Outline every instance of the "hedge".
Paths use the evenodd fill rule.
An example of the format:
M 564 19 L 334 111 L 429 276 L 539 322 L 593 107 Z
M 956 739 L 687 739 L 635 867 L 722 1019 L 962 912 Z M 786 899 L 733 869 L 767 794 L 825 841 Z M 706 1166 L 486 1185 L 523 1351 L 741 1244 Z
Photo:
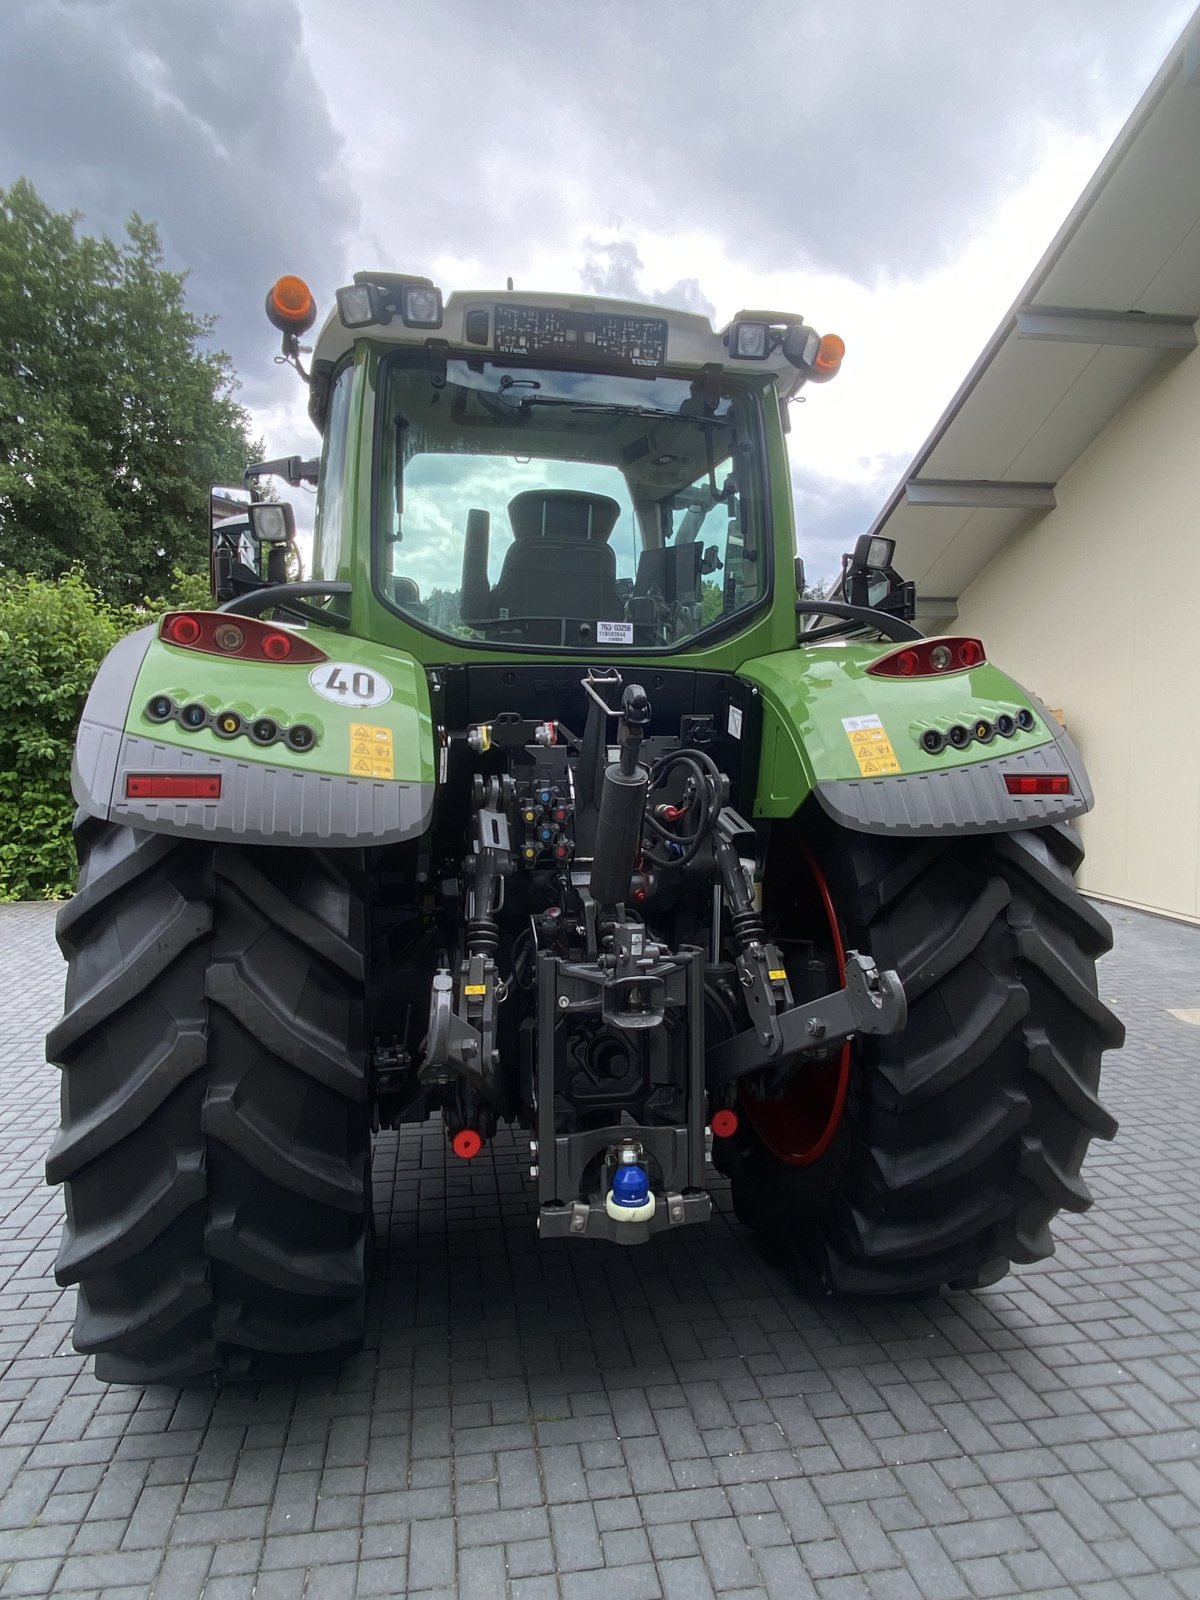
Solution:
M 70 788 L 70 766 L 75 732 L 89 687 L 103 658 L 123 634 L 144 625 L 170 606 L 210 604 L 206 580 L 178 573 L 173 594 L 135 606 L 114 606 L 105 601 L 77 570 L 55 581 L 0 575 L 0 902 L 57 898 L 73 891 L 76 870 L 71 828 L 74 805 Z

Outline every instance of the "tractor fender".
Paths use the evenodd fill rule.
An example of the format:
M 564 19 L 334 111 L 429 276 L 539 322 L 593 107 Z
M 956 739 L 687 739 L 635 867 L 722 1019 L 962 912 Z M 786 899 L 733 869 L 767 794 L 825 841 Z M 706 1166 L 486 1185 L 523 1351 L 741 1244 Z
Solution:
M 136 684 L 156 629 L 148 625 L 122 638 L 102 661 L 87 698 L 77 733 L 72 761 L 71 782 L 75 802 L 87 813 L 107 821 L 126 724 Z
M 75 802 L 89 815 L 136 828 L 217 842 L 339 847 L 388 845 L 419 837 L 429 829 L 435 790 L 434 736 L 425 674 L 410 655 L 356 639 L 348 650 L 387 685 L 387 701 L 364 710 L 332 701 L 311 678 L 309 664 L 246 662 L 179 649 L 159 638 L 157 627 L 146 627 L 121 640 L 100 666 L 83 712 L 71 769 Z M 317 732 L 310 749 L 296 751 L 282 738 L 264 748 L 245 736 L 218 738 L 215 721 L 224 707 L 236 710 L 246 723 L 268 715 L 282 727 L 302 722 Z M 193 732 L 176 717 L 156 725 L 147 709 L 158 693 L 206 708 L 209 724 Z M 206 780 L 204 795 L 144 798 L 130 778 L 194 778 Z M 347 653 L 347 639 L 310 627 L 303 636 L 337 655 Z
M 791 817 L 811 794 L 835 823 L 855 831 L 903 836 L 1005 832 L 1054 824 L 1092 809 L 1094 797 L 1082 759 L 1071 737 L 1039 699 L 987 661 L 976 668 L 922 680 L 872 676 L 866 669 L 884 652 L 881 646 L 850 642 L 778 653 L 748 661 L 739 672 L 762 696 L 761 756 L 755 815 Z M 963 749 L 944 746 L 931 753 L 920 742 L 927 729 L 994 727 L 997 717 L 1025 714 L 1028 726 L 979 739 L 972 733 Z M 1069 779 L 1069 793 L 1011 794 L 1005 777 L 1038 778 L 1063 775 Z

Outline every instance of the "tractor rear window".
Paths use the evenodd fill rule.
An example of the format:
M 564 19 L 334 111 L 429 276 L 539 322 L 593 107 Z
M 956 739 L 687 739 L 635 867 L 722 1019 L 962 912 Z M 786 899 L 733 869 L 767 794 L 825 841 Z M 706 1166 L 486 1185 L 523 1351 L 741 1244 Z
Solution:
M 757 402 L 750 391 L 706 392 L 702 382 L 661 376 L 646 378 L 450 359 L 443 384 L 436 383 L 427 361 L 401 357 L 388 364 L 382 384 L 378 460 L 377 580 L 385 601 L 415 622 L 455 638 L 508 646 L 672 648 L 763 599 L 769 579 Z

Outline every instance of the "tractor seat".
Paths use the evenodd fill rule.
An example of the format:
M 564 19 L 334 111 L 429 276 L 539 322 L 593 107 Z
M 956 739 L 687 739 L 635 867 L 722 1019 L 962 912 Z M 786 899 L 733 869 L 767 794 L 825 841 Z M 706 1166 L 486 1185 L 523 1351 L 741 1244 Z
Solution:
M 506 554 L 492 600 L 502 615 L 621 619 L 625 611 L 617 589 L 615 556 L 608 542 L 621 511 L 618 502 L 606 496 L 567 490 L 529 490 L 516 495 L 507 507 L 514 539 Z

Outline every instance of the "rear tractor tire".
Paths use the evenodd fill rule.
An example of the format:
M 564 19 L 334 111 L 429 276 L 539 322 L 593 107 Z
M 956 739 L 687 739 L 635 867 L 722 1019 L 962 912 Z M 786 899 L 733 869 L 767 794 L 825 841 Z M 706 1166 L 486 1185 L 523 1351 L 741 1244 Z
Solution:
M 55 1270 L 60 1285 L 78 1285 L 75 1348 L 95 1355 L 96 1376 L 105 1382 L 177 1382 L 208 1376 L 246 1375 L 337 1359 L 360 1347 L 364 1332 L 370 1208 L 370 1133 L 364 1021 L 364 909 L 352 852 L 209 846 L 78 816 L 75 830 L 81 869 L 78 893 L 58 914 L 57 937 L 68 962 L 65 1015 L 47 1039 L 47 1056 L 62 1066 L 62 1128 L 46 1162 L 49 1182 L 65 1184 L 66 1220 Z
M 1015 1263 L 1030 1263 L 1053 1254 L 1050 1220 L 1061 1210 L 1084 1211 L 1093 1202 L 1080 1170 L 1092 1137 L 1112 1138 L 1118 1125 L 1097 1098 L 1101 1053 L 1122 1043 L 1125 1030 L 1097 996 L 1095 961 L 1112 944 L 1108 923 L 1073 887 L 1082 851 L 1070 824 L 996 835 L 897 841 L 822 827 L 803 847 L 794 824 L 776 843 L 775 927 L 786 951 L 800 856 L 831 914 L 833 944 L 865 951 L 901 976 L 909 1006 L 906 1029 L 889 1039 L 861 1039 L 846 1050 L 839 1102 L 834 1064 L 808 1082 L 801 1067 L 781 1100 L 754 1099 L 744 1088 L 738 1134 L 716 1146 L 715 1157 L 731 1178 L 735 1213 L 785 1257 L 805 1286 L 864 1295 L 910 1294 L 993 1283 Z

